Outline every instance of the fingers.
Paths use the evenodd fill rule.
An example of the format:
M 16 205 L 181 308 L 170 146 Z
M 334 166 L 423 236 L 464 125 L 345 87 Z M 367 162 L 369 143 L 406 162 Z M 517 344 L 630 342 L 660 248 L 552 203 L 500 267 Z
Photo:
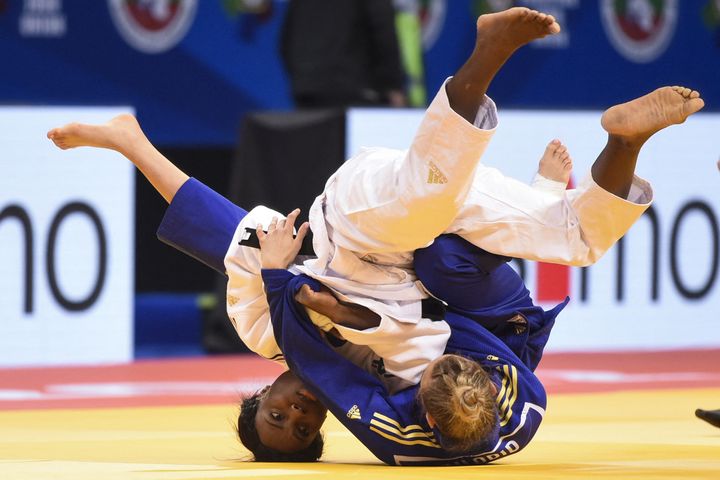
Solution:
M 268 236 L 270 234 L 275 231 L 278 225 L 278 217 L 272 217 L 267 229 L 267 234 L 263 229 L 262 223 L 256 227 L 256 234 L 260 242 L 263 242 Z
M 299 228 L 296 237 L 294 241 L 295 244 L 301 244 L 304 239 L 309 229 L 309 224 L 308 222 L 304 222 Z
M 295 295 L 294 297 L 297 302 L 303 305 L 308 306 L 315 292 L 311 289 L 309 285 L 305 284 L 301 286 L 301 287 Z
M 272 217 L 272 218 L 267 227 L 267 232 L 264 231 L 262 224 L 258 225 L 256 228 L 256 233 L 259 240 L 262 241 L 266 239 L 270 235 L 277 231 L 280 234 L 293 234 L 295 221 L 301 212 L 301 209 L 295 209 L 285 218 Z M 297 237 L 301 243 L 309 228 L 309 225 L 306 221 L 299 229 Z
M 294 225 L 296 220 L 300 213 L 300 209 L 296 207 L 296 209 L 289 213 L 287 217 L 287 222 L 286 220 L 285 225 L 289 225 L 290 228 L 294 228 Z
M 270 222 L 268 226 L 268 232 L 272 231 L 276 229 L 293 229 L 295 222 L 297 218 L 302 211 L 298 208 L 289 213 L 287 217 L 283 218 L 273 217 Z

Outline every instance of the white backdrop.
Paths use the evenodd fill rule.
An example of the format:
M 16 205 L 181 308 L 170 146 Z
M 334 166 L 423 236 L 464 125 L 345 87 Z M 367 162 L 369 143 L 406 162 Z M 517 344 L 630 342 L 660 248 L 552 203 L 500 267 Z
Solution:
M 0 366 L 66 364 L 128 361 L 132 359 L 134 228 L 134 174 L 132 165 L 118 155 L 104 150 L 86 148 L 60 151 L 44 136 L 50 128 L 74 121 L 96 123 L 105 121 L 120 113 L 132 112 L 129 108 L 19 108 L 0 108 L 0 211 L 6 214 L 0 225 Z M 28 261 L 25 248 L 27 242 L 32 252 Z
M 720 115 L 699 113 L 682 125 L 664 130 L 651 139 L 642 151 L 637 171 L 639 175 L 651 181 L 655 192 L 654 208 L 658 221 L 657 299 L 652 298 L 652 246 L 655 238 L 647 218 L 641 218 L 625 237 L 622 300 L 617 299 L 617 246 L 586 272 L 585 299 L 582 294 L 581 269 L 568 269 L 571 303 L 560 316 L 548 348 L 555 351 L 708 347 L 720 347 L 720 280 L 718 276 L 717 219 L 720 214 L 720 176 L 716 164 L 720 155 Z M 606 137 L 599 123 L 601 112 L 539 111 L 501 111 L 499 128 L 484 157 L 484 163 L 498 168 L 508 175 L 526 181 L 531 179 L 546 144 L 554 138 L 560 138 L 568 146 L 575 163 L 573 178 L 576 183 L 584 176 L 605 143 Z M 363 146 L 408 147 L 423 112 L 356 109 L 348 113 L 348 156 Z M 526 284 L 535 297 L 538 290 L 538 267 L 526 261 Z

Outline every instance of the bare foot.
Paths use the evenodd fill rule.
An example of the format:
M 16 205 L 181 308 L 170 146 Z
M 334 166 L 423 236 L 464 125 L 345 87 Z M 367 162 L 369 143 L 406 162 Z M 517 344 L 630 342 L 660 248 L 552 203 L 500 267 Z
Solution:
M 564 183 L 567 186 L 572 170 L 572 160 L 566 146 L 558 139 L 553 139 L 547 146 L 539 162 L 538 173 L 544 177 L 551 180 Z
M 626 103 L 614 106 L 605 111 L 601 120 L 602 127 L 610 134 L 632 139 L 639 139 L 644 141 L 658 131 L 671 125 L 683 123 L 687 117 L 703 108 L 704 103 L 698 92 L 684 87 L 674 86 L 660 88 L 646 95 Z
M 469 58 L 448 83 L 446 88 L 450 104 L 454 111 L 472 124 L 481 102 L 497 72 L 517 49 L 531 41 L 560 31 L 560 27 L 552 16 L 522 7 L 518 7 L 500 12 L 480 16 L 477 21 L 477 37 L 475 47 Z
M 553 16 L 523 7 L 515 7 L 504 11 L 480 16 L 477 21 L 477 47 L 503 50 L 511 52 L 532 41 L 550 35 L 559 33 L 561 29 Z
M 135 117 L 127 113 L 116 117 L 104 124 L 96 125 L 72 123 L 50 130 L 47 136 L 55 145 L 64 150 L 84 146 L 104 148 L 123 152 L 137 140 L 146 140 Z

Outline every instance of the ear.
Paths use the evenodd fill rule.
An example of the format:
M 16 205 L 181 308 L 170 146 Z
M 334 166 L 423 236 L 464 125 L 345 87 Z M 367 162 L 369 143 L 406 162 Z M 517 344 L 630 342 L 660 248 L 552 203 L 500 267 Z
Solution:
M 425 416 L 426 416 L 426 420 L 431 428 L 435 428 L 436 424 L 436 423 L 432 416 L 428 413 L 426 413 Z
M 271 387 L 271 385 L 267 385 L 258 391 L 258 396 L 261 398 L 265 397 Z

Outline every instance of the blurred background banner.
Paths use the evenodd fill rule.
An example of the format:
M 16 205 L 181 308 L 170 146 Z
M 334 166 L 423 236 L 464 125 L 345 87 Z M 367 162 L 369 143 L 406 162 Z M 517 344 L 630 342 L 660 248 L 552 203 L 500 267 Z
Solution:
M 102 122 L 115 115 L 133 112 L 128 108 L 20 108 L 0 107 L 0 193 L 0 366 L 124 362 L 132 359 L 133 332 L 134 174 L 132 165 L 118 155 L 100 149 L 82 149 L 63 152 L 45 138 L 46 131 L 71 119 L 93 123 Z
M 127 104 L 134 105 L 150 138 L 159 145 L 228 145 L 234 143 L 240 118 L 246 110 L 286 108 L 290 105 L 276 48 L 280 14 L 274 11 L 266 17 L 260 14 L 246 13 L 240 2 L 225 0 L 101 0 L 90 1 L 34 0 L 3 0 L 0 13 L 1 63 L 6 66 L 0 82 L 0 102 L 42 104 L 69 104 L 88 105 Z
M 223 295 L 225 278 L 154 239 L 167 204 L 144 179 L 134 188 L 132 167 L 124 161 L 104 161 L 105 151 L 53 152 L 44 136 L 47 128 L 75 120 L 101 122 L 128 108 L 44 110 L 39 120 L 20 121 L 48 106 L 131 105 L 152 143 L 182 169 L 246 208 L 260 202 L 281 210 L 309 206 L 331 172 L 362 145 L 407 147 L 423 109 L 353 110 L 345 116 L 346 102 L 321 110 L 303 109 L 280 53 L 287 31 L 291 0 L 0 0 L 0 105 L 6 106 L 0 150 L 0 206 L 4 211 L 0 228 L 0 363 L 113 361 L 130 358 L 133 345 L 138 356 L 241 350 L 225 316 Z M 718 306 L 717 163 L 720 102 L 720 0 L 392 0 L 396 12 L 380 1 L 325 0 L 305 0 L 299 39 L 315 33 L 323 48 L 308 40 L 300 63 L 317 61 L 341 73 L 345 52 L 370 43 L 377 49 L 359 54 L 360 61 L 397 45 L 406 79 L 406 105 L 422 107 L 474 48 L 476 16 L 523 5 L 554 14 L 563 32 L 520 49 L 503 68 L 488 92 L 500 107 L 501 125 L 485 159 L 509 175 L 528 181 L 547 142 L 556 136 L 566 142 L 576 162 L 576 182 L 605 142 L 597 120 L 602 109 L 646 93 L 662 85 L 686 85 L 702 92 L 707 108 L 684 125 L 664 132 L 645 147 L 639 168 L 656 186 L 657 200 L 651 212 L 598 265 L 582 270 L 516 261 L 536 299 L 549 304 L 569 293 L 573 299 L 550 348 L 569 349 L 720 345 L 720 326 L 712 317 Z M 385 31 L 384 42 L 373 41 L 365 10 L 343 7 L 376 5 L 374 24 L 395 25 L 397 38 Z M 55 224 L 54 271 L 48 271 L 48 247 Z M 106 271 L 101 270 L 100 231 L 107 237 Z M 31 254 L 23 251 L 28 231 L 33 231 Z M 336 41 L 338 31 L 348 33 L 349 42 Z M 30 338 L 38 349 L 23 351 Z M 70 161 L 77 154 L 89 164 Z M 66 345 L 57 354 L 50 345 Z M 23 272 L 32 261 L 32 276 Z M 327 30 L 317 31 L 330 18 Z
M 655 203 L 622 240 L 591 268 L 574 268 L 530 262 L 517 264 L 534 299 L 547 307 L 570 296 L 572 301 L 559 317 L 548 345 L 549 350 L 573 351 L 705 347 L 720 347 L 720 326 L 716 312 L 720 310 L 719 241 L 720 198 L 717 193 L 720 176 L 716 166 L 720 151 L 717 140 L 720 129 L 720 114 L 699 113 L 680 126 L 670 127 L 655 136 L 643 147 L 636 172 L 653 183 Z M 601 111 L 517 111 L 499 113 L 499 127 L 483 158 L 483 163 L 498 168 L 507 175 L 527 182 L 531 180 L 547 142 L 558 137 L 567 145 L 574 162 L 573 182 L 581 181 L 605 144 L 606 136 L 599 123 Z M 348 156 L 365 145 L 382 145 L 404 149 L 409 144 L 422 117 L 422 112 L 355 109 L 348 112 L 347 124 Z
M 134 104 L 148 136 L 158 145 L 229 146 L 235 143 L 241 118 L 247 111 L 287 109 L 292 106 L 286 77 L 278 54 L 281 29 L 288 0 L 109 0 L 87 1 L 37 0 L 0 0 L 0 61 L 5 67 L 0 78 L 0 102 L 16 104 Z M 413 72 L 424 76 L 429 97 L 464 60 L 473 46 L 475 16 L 520 4 L 555 14 L 564 29 L 561 34 L 523 48 L 504 68 L 490 90 L 500 107 L 547 108 L 603 108 L 620 100 L 632 98 L 661 85 L 684 84 L 701 91 L 713 111 L 720 105 L 720 4 L 717 0 L 431 0 L 396 0 L 405 17 L 400 24 L 413 29 L 407 11 L 417 16 L 422 27 L 423 66 L 415 65 Z

